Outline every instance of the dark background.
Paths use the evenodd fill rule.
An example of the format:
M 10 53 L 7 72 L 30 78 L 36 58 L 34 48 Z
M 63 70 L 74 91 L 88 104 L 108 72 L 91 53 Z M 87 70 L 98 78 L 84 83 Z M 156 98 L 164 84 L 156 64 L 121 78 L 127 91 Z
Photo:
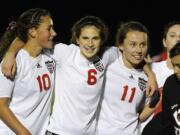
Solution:
M 0 36 L 3 33 L 8 25 L 9 21 L 13 18 L 16 20 L 21 13 L 26 10 L 30 8 L 44 8 L 49 9 L 52 15 L 54 22 L 54 27 L 58 35 L 55 40 L 60 42 L 69 43 L 70 35 L 70 30 L 74 22 L 78 20 L 78 19 L 87 15 L 94 15 L 99 17 L 104 20 L 110 29 L 110 39 L 108 42 L 109 45 L 113 45 L 115 36 L 116 30 L 120 22 L 128 21 L 130 20 L 139 21 L 145 25 L 146 25 L 150 32 L 150 41 L 151 45 L 150 52 L 151 56 L 154 56 L 162 51 L 162 33 L 164 25 L 171 21 L 175 21 L 173 20 L 179 21 L 180 17 L 180 5 L 178 1 L 167 0 L 161 1 L 155 0 L 157 1 L 150 1 L 128 0 L 124 1 L 120 0 L 112 1 L 114 0 L 106 0 L 102 1 L 98 0 L 80 0 L 82 1 L 74 0 L 33 0 L 29 1 L 25 0 L 13 0 L 15 1 L 5 0 L 1 6 L 0 11 L 0 17 L 1 15 L 0 24 Z

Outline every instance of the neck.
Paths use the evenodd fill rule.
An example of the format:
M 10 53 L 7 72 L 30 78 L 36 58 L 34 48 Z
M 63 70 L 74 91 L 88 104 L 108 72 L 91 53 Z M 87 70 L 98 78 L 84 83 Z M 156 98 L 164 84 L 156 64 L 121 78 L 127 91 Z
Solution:
M 42 49 L 42 48 L 35 43 L 29 42 L 27 42 L 24 47 L 24 49 L 31 55 L 29 56 L 36 57 L 41 53 Z
M 169 69 L 173 69 L 173 64 L 172 66 L 171 60 L 169 56 L 169 53 L 167 53 L 167 57 L 166 64 Z
M 122 59 L 125 66 L 130 69 L 134 68 L 134 66 L 130 63 L 128 61 L 125 57 L 123 53 L 122 54 Z

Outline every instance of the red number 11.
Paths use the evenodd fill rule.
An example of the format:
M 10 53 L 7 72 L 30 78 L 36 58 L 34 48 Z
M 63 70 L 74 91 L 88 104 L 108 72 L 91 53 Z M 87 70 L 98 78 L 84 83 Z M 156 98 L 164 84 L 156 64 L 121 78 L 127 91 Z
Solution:
M 136 89 L 137 88 L 131 88 L 131 95 L 129 99 L 129 103 L 131 103 L 133 101 Z M 121 98 L 122 101 L 124 101 L 127 95 L 128 90 L 128 86 L 126 86 L 128 85 L 124 86 L 124 90 L 123 94 Z

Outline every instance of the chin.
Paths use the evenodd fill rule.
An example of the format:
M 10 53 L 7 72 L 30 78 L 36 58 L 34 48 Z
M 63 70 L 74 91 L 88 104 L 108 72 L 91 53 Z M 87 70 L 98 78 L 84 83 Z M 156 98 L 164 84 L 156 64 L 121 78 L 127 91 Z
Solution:
M 89 54 L 83 55 L 88 59 L 90 59 L 94 57 L 95 55 L 96 57 L 96 53 L 92 53 L 94 54 Z
M 134 63 L 139 64 L 143 61 L 142 59 L 140 60 L 135 60 Z
M 54 47 L 52 46 L 48 46 L 47 49 L 52 49 Z
M 133 65 L 137 66 L 142 62 L 136 61 L 131 62 L 133 63 Z
M 88 55 L 84 56 L 88 59 L 90 59 L 94 57 L 95 56 L 86 56 Z

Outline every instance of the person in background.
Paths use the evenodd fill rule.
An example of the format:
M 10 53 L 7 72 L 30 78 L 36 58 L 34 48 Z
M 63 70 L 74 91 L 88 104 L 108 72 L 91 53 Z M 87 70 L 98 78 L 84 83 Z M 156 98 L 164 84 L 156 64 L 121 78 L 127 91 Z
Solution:
M 162 119 L 161 121 L 163 129 L 162 135 L 179 135 L 180 133 L 180 118 L 179 120 L 180 112 L 180 104 L 179 100 L 180 92 L 180 44 L 179 42 L 170 50 L 170 54 L 169 57 L 171 58 L 171 62 L 173 66 L 174 74 L 168 77 L 166 81 L 165 82 L 163 89 L 162 104 Z
M 164 46 L 167 50 L 167 59 L 163 61 L 159 62 L 153 62 L 151 66 L 152 66 L 152 70 L 153 70 L 156 76 L 157 81 L 159 89 L 159 91 L 161 94 L 162 95 L 163 90 L 163 86 L 167 77 L 173 74 L 173 66 L 171 62 L 171 58 L 169 57 L 169 53 L 176 43 L 180 41 L 180 22 L 176 21 L 172 21 L 174 22 L 170 22 L 165 26 L 164 30 L 163 39 L 163 44 Z M 157 106 L 155 111 L 151 117 L 146 121 L 142 124 L 142 131 L 143 129 L 142 135 L 158 135 L 161 133 L 162 127 L 160 123 L 161 119 L 162 103 L 161 99 L 159 103 Z

